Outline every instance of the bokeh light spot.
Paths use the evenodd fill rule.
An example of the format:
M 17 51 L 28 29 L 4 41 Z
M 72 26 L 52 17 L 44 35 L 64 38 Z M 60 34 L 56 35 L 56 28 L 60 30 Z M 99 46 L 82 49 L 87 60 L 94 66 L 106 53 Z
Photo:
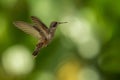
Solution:
M 37 73 L 34 80 L 55 80 L 55 76 L 52 74 L 54 73 L 42 71 L 41 73 Z
M 69 27 L 61 27 L 61 30 L 63 34 L 67 37 L 68 37 L 77 45 L 80 56 L 81 56 L 88 59 L 94 58 L 97 54 L 98 56 L 98 54 L 100 50 L 100 44 L 99 42 L 94 35 L 96 33 L 93 33 L 92 28 L 92 24 L 84 18 L 82 18 L 80 19 L 73 16 L 74 17 L 70 16 L 72 17 L 68 17 L 64 18 L 63 22 L 64 21 L 68 21 L 69 23 L 67 26 Z
M 11 47 L 6 50 L 3 54 L 2 59 L 3 66 L 6 71 L 7 72 L 11 74 L 16 75 L 26 74 L 30 72 L 33 68 L 34 64 L 33 59 L 29 51 L 26 47 L 20 45 L 16 45 L 16 46 Z
M 80 62 L 75 59 L 70 59 L 72 60 L 69 60 L 63 64 L 58 68 L 57 75 L 58 80 L 77 80 L 77 74 L 79 70 L 80 70 L 82 65 L 81 66 Z
M 80 71 L 78 74 L 78 80 L 100 80 L 100 76 L 98 72 L 96 70 L 89 68 L 84 68 L 81 70 Z

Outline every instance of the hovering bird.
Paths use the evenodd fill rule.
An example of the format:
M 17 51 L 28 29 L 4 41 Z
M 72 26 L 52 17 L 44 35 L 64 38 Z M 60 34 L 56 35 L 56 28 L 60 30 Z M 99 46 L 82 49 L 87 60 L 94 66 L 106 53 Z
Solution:
M 31 16 L 31 17 L 33 24 L 34 25 L 30 24 L 29 24 L 23 21 L 16 21 L 12 23 L 16 26 L 16 27 L 20 29 L 26 33 L 31 35 L 35 37 L 39 40 L 33 53 L 32 54 L 33 56 L 37 56 L 39 52 L 40 49 L 47 46 L 51 41 L 53 39 L 57 26 L 57 25 L 65 23 L 68 23 L 66 22 L 59 22 L 55 21 L 51 22 L 49 29 L 41 20 L 34 16 Z

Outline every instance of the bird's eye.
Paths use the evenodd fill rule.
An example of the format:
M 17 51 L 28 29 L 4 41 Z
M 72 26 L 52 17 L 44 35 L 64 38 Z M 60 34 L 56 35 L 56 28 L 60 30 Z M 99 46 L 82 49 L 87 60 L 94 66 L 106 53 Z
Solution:
M 56 27 L 57 26 L 57 22 L 53 22 L 52 25 L 52 27 Z

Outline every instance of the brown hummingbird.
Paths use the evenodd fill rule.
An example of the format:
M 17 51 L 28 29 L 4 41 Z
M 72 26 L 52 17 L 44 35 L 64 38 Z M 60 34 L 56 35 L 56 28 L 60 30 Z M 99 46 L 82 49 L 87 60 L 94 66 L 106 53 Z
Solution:
M 47 46 L 51 41 L 53 38 L 58 24 L 66 23 L 68 22 L 59 22 L 55 21 L 51 22 L 49 29 L 41 20 L 34 16 L 31 16 L 31 17 L 33 24 L 34 25 L 30 24 L 29 24 L 23 21 L 16 21 L 13 23 L 16 27 L 20 29 L 26 33 L 27 33 L 35 37 L 39 40 L 33 53 L 32 54 L 33 56 L 37 56 L 40 49 Z

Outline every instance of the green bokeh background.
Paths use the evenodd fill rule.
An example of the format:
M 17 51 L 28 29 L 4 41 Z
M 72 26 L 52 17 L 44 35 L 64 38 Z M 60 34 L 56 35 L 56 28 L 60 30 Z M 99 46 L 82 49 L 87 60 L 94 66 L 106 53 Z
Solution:
M 81 64 L 88 67 L 94 67 L 94 69 L 96 69 L 99 74 L 100 78 L 98 79 L 103 80 L 118 80 L 120 79 L 119 74 L 120 76 L 120 0 L 68 0 L 0 0 L 0 80 L 53 80 L 55 79 L 36 79 L 36 75 L 39 73 L 42 74 L 42 72 L 51 72 L 52 75 L 56 76 L 56 79 L 54 80 L 60 80 L 56 75 L 59 68 L 61 64 L 68 62 L 72 60 L 76 60 L 74 61 L 79 63 L 76 64 Z M 69 23 L 60 26 L 57 30 L 55 36 L 53 40 L 49 45 L 48 47 L 44 48 L 40 51 L 40 53 L 35 60 L 34 65 L 34 67 L 32 71 L 26 75 L 10 75 L 6 73 L 2 64 L 2 56 L 6 50 L 12 46 L 17 45 L 22 45 L 29 49 L 32 55 L 32 53 L 34 49 L 37 42 L 37 40 L 14 27 L 13 22 L 19 20 L 25 21 L 27 22 L 31 22 L 30 17 L 31 15 L 36 16 L 42 20 L 48 27 L 52 20 L 53 21 L 63 21 L 65 17 L 70 16 L 72 16 L 68 18 L 71 19 Z M 81 17 L 88 21 L 91 25 L 92 32 L 99 42 L 99 45 L 100 49 L 97 55 L 93 58 L 88 59 L 81 56 L 78 48 L 82 46 L 74 42 L 74 38 L 71 39 L 69 36 L 73 33 L 67 34 L 68 36 L 64 35 L 64 32 L 66 32 L 66 28 L 64 31 L 64 27 L 69 28 L 69 24 L 73 24 L 75 22 L 72 17 L 77 17 L 75 18 L 81 19 Z M 50 75 L 46 75 L 47 78 Z M 67 79 L 65 80 L 71 80 L 69 79 L 65 78 Z M 92 80 L 90 79 L 85 79 L 88 80 Z M 74 28 L 76 25 L 72 27 Z M 92 44 L 91 47 L 93 46 Z M 72 76 L 67 76 L 70 77 Z

